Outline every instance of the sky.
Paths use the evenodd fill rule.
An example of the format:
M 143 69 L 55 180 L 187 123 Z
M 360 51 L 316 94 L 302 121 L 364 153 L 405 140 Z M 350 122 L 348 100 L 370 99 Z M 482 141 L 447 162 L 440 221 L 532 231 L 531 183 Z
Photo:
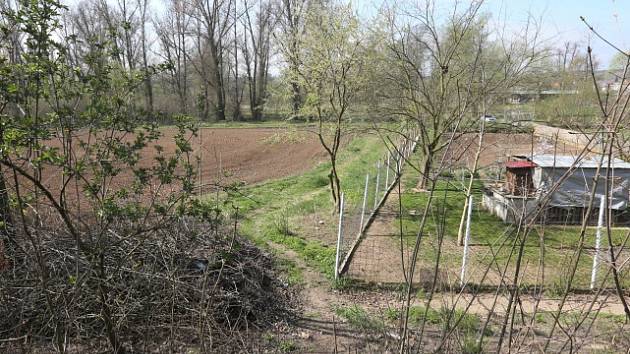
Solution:
M 481 11 L 491 14 L 492 22 L 504 24 L 510 28 L 517 29 L 524 26 L 529 16 L 541 21 L 541 36 L 548 44 L 561 46 L 566 41 L 578 42 L 584 46 L 589 45 L 593 48 L 593 53 L 603 67 L 607 67 L 616 51 L 591 33 L 581 20 L 579 16 L 584 16 L 589 23 L 602 35 L 617 46 L 625 50 L 630 49 L 630 0 L 505 0 L 486 0 L 482 7 Z M 361 17 L 369 17 L 377 14 L 376 10 L 384 0 L 351 0 Z M 438 5 L 447 6 L 453 0 L 436 0 Z
M 520 0 L 516 1 L 502 0 L 490 0 L 487 4 L 487 8 L 494 14 L 503 14 L 508 23 L 517 23 L 526 19 L 528 13 L 542 19 L 542 34 L 552 43 L 560 44 L 566 41 L 578 42 L 592 47 L 594 55 L 599 59 L 602 66 L 607 67 L 616 50 L 595 36 L 580 19 L 580 15 L 585 17 L 586 21 L 600 34 L 615 45 L 627 51 L 630 47 L 630 0 L 576 0 L 572 1 L 562 0 Z
M 601 69 L 607 67 L 616 51 L 600 39 L 595 37 L 581 21 L 579 16 L 584 16 L 589 23 L 602 35 L 617 46 L 627 51 L 630 50 L 630 0 L 485 0 L 481 10 L 486 13 L 490 13 L 495 24 L 504 24 L 515 31 L 523 27 L 530 15 L 541 22 L 541 35 L 547 44 L 560 46 L 567 41 L 578 42 L 584 46 L 589 45 L 593 48 L 593 54 L 599 61 Z M 380 6 L 385 2 L 393 3 L 397 0 L 337 0 L 341 1 L 350 1 L 360 16 L 366 20 L 376 15 Z M 164 10 L 164 0 L 149 0 L 149 4 L 158 14 Z M 439 6 L 448 7 L 456 0 L 434 0 Z M 61 0 L 72 6 L 81 0 Z M 424 2 L 422 0 L 403 0 L 408 1 Z M 458 0 L 465 3 L 469 0 Z

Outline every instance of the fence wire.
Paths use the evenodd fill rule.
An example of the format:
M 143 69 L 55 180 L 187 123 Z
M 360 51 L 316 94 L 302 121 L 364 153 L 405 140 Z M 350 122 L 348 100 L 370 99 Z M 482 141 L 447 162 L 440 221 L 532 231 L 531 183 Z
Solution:
M 457 195 L 464 193 L 454 188 L 441 188 L 436 194 L 421 241 L 415 267 L 413 282 L 415 286 L 445 290 L 459 289 L 463 286 L 485 289 L 509 288 L 508 283 L 517 267 L 516 251 L 522 239 L 516 235 L 517 226 L 504 224 L 485 209 L 480 189 L 474 192 L 473 197 L 467 258 L 464 262 L 464 246 L 457 245 L 458 225 L 464 207 Z M 599 288 L 613 289 L 615 284 L 608 274 L 611 266 L 608 240 L 603 236 L 598 248 L 596 238 L 597 226 L 587 228 L 582 246 L 560 237 L 577 232 L 578 226 L 540 224 L 533 229 L 524 245 L 524 257 L 520 262 L 520 286 L 531 291 L 543 288 L 560 293 L 564 290 L 570 272 L 569 265 L 581 254 L 572 286 L 573 291 L 584 292 Z M 409 200 L 421 200 L 426 193 L 409 188 L 402 189 L 402 210 L 399 206 L 398 188 L 393 188 L 386 203 L 378 210 L 378 220 L 371 225 L 356 248 L 344 275 L 368 283 L 391 284 L 403 284 L 407 282 L 420 220 L 425 209 L 420 202 L 413 204 Z M 625 268 L 630 261 L 630 251 L 621 245 L 628 231 L 622 228 L 612 230 L 615 245 L 620 251 L 616 257 L 623 266 L 620 273 L 622 285 L 630 287 L 630 273 Z M 550 266 L 558 264 L 568 265 L 564 267 Z M 593 273 L 596 279 L 591 285 Z
M 388 193 L 395 187 L 405 162 L 415 147 L 415 139 L 403 139 L 398 141 L 377 161 L 366 168 L 362 186 L 360 190 L 348 191 L 344 195 L 344 204 L 341 213 L 338 226 L 338 236 L 336 270 L 337 275 L 347 272 L 349 266 L 356 250 L 360 244 L 366 227 L 372 222 L 385 200 Z M 348 194 L 360 197 L 354 198 L 346 198 Z M 411 130 L 406 136 L 415 136 Z

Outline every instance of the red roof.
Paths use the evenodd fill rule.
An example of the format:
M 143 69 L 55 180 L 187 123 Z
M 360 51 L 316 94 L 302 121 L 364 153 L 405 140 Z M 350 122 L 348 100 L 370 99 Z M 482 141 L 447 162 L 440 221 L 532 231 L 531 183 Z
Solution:
M 514 168 L 512 169 L 519 168 L 532 168 L 538 166 L 533 162 L 525 160 L 520 160 L 518 161 L 507 161 L 506 164 L 506 168 Z

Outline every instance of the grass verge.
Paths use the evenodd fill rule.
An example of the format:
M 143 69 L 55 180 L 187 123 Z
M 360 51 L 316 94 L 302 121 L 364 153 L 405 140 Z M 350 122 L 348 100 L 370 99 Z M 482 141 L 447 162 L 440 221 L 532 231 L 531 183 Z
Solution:
M 231 199 L 231 206 L 223 209 L 227 211 L 235 207 L 239 210 L 240 232 L 260 246 L 270 249 L 275 249 L 269 243 L 280 245 L 285 249 L 296 253 L 306 264 L 332 280 L 334 276 L 335 245 L 328 240 L 318 238 L 311 234 L 309 229 L 304 226 L 306 219 L 315 217 L 321 219 L 322 227 L 321 233 L 334 237 L 336 226 L 328 184 L 329 162 L 322 162 L 312 170 L 301 175 L 284 178 L 241 189 L 238 196 Z M 363 186 L 365 172 L 386 151 L 377 135 L 365 134 L 355 135 L 341 151 L 338 157 L 338 169 L 340 173 L 342 188 L 346 192 L 348 203 L 357 203 Z M 294 280 L 300 280 L 295 265 L 281 264 L 281 267 L 289 267 Z M 207 203 L 212 204 L 208 198 Z

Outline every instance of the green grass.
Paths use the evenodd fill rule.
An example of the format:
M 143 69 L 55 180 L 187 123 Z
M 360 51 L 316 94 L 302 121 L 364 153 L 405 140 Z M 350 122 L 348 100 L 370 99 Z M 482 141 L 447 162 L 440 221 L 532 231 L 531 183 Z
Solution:
M 275 349 L 274 353 L 275 352 L 282 353 L 292 353 L 296 352 L 300 349 L 296 342 L 291 339 L 286 339 L 278 338 L 275 334 L 269 333 L 264 333 L 263 338 L 267 343 L 271 347 Z
M 335 246 L 307 236 L 308 231 L 302 226 L 304 218 L 310 215 L 316 215 L 326 221 L 327 231 L 334 235 L 336 225 L 327 177 L 330 167 L 330 162 L 324 162 L 302 175 L 289 177 L 243 188 L 234 195 L 231 202 L 239 211 L 240 232 L 262 247 L 267 247 L 267 242 L 273 242 L 297 253 L 309 266 L 323 274 L 330 279 L 334 279 Z M 347 204 L 356 205 L 361 197 L 365 173 L 385 151 L 378 137 L 374 135 L 361 135 L 355 137 L 340 152 L 338 158 L 338 166 L 343 190 L 346 195 Z M 225 208 L 226 214 L 233 208 Z
M 304 280 L 303 275 L 301 271 L 298 267 L 293 261 L 283 258 L 276 253 L 276 257 L 274 257 L 275 267 L 278 270 L 283 274 L 285 274 L 287 284 L 291 286 L 298 286 L 304 284 Z
M 594 312 L 587 315 L 587 319 L 591 321 L 595 319 L 599 322 L 611 324 L 622 325 L 626 324 L 626 318 L 624 314 L 615 314 L 604 312 L 597 313 L 597 317 Z M 561 313 L 559 317 L 559 322 L 562 326 L 567 327 L 574 326 L 583 320 L 584 314 L 579 311 L 574 311 L 566 313 Z M 536 314 L 535 321 L 542 324 L 552 324 L 554 321 L 555 312 L 544 311 L 546 312 L 539 312 Z
M 420 305 L 409 307 L 409 322 L 413 325 L 419 325 L 423 322 L 441 327 L 447 329 L 455 328 L 466 333 L 473 333 L 481 329 L 482 322 L 479 316 L 456 309 L 452 312 L 450 308 L 443 307 L 438 309 L 428 308 Z M 389 309 L 386 313 L 386 318 L 391 321 L 400 319 L 401 314 L 399 309 Z M 492 331 L 486 330 L 486 335 L 491 335 Z
M 339 306 L 334 309 L 336 315 L 344 319 L 351 327 L 364 331 L 382 331 L 385 327 L 383 321 L 369 314 L 368 312 L 358 305 L 355 304 L 350 306 Z

